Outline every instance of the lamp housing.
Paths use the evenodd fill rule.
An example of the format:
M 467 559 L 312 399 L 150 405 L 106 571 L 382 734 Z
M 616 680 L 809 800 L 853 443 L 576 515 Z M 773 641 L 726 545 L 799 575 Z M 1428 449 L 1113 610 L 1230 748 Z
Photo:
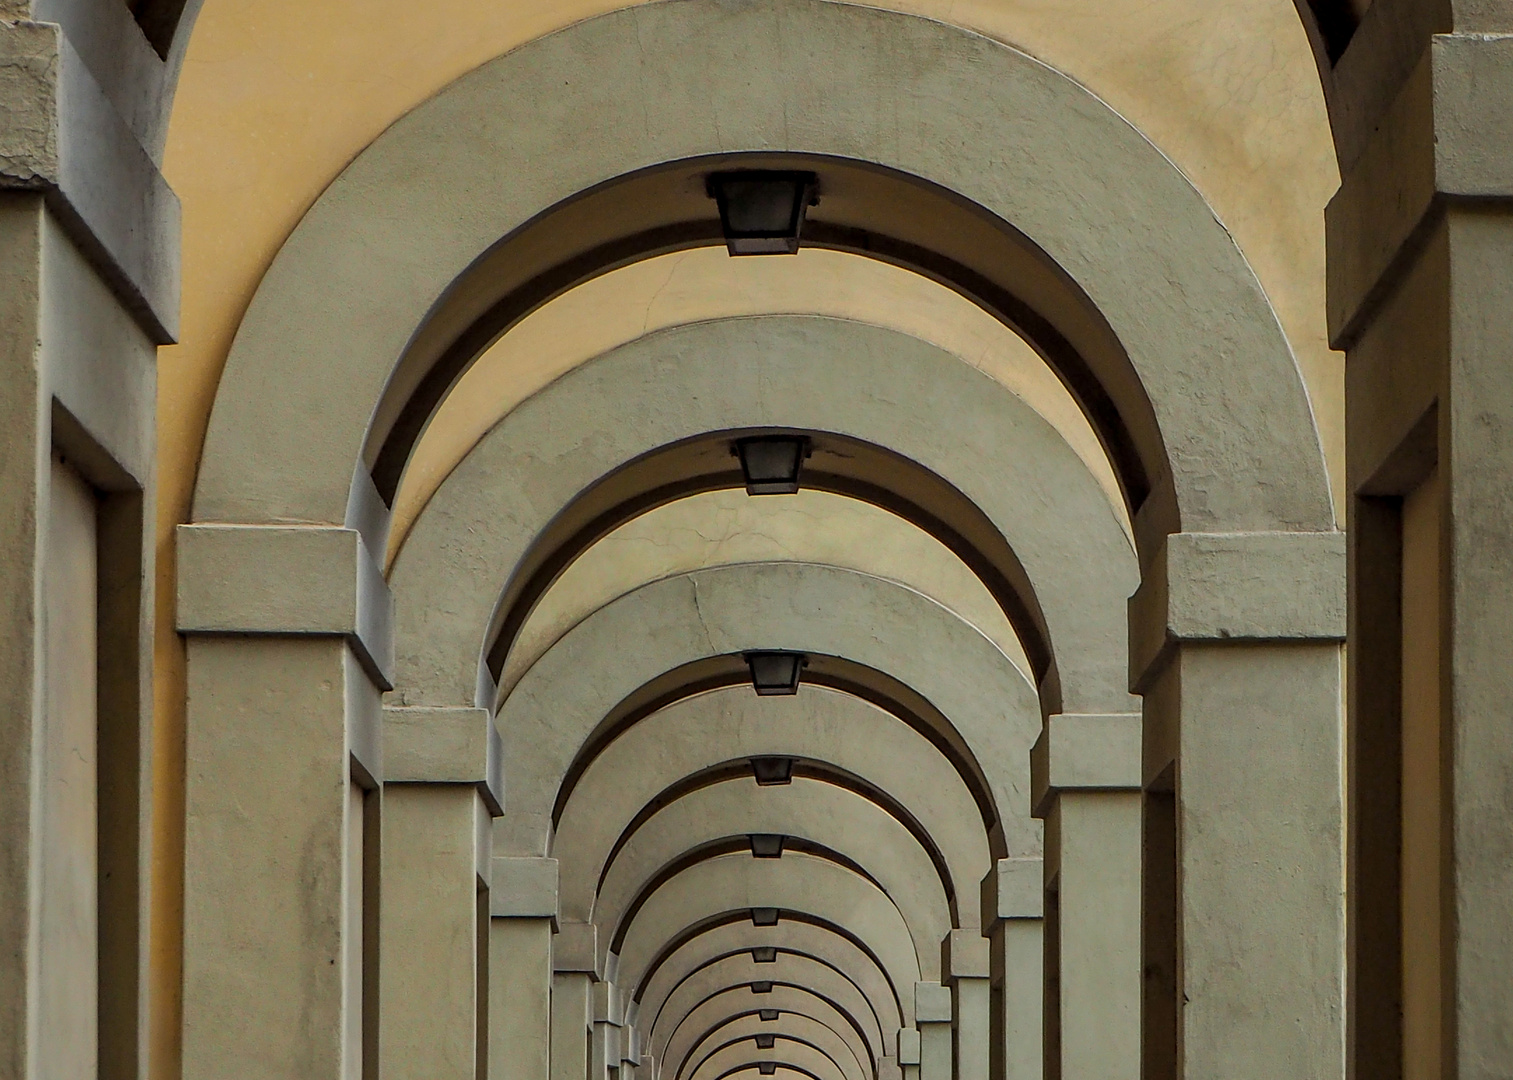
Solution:
M 786 838 L 783 834 L 750 834 L 749 839 L 752 853 L 755 858 L 770 859 L 781 858 Z
M 802 464 L 813 453 L 809 437 L 793 435 L 766 435 L 737 439 L 732 446 L 732 452 L 739 460 L 747 492 L 750 496 L 795 494 L 800 490 Z
M 751 952 L 754 963 L 759 964 L 775 963 L 777 959 L 777 950 L 775 946 L 759 946 L 752 949 Z
M 731 256 L 792 255 L 798 252 L 807 209 L 817 202 L 818 180 L 813 172 L 748 170 L 716 173 L 707 179 L 707 192 L 716 202 L 728 251 Z
M 779 910 L 775 907 L 757 907 L 751 909 L 751 916 L 754 927 L 769 927 L 777 925 L 779 920 Z
M 778 1065 L 774 1062 L 760 1062 L 758 1065 L 760 1075 L 767 1076 L 774 1076 Z
M 777 1020 L 779 1016 L 779 1010 L 775 1009 L 763 1009 L 759 1011 L 759 1019 L 763 1022 L 772 1022 Z
M 775 1040 L 776 1036 L 773 1034 L 759 1034 L 754 1037 L 758 1049 L 769 1050 L 775 1048 Z
M 766 980 L 758 980 L 750 983 L 750 988 L 753 994 L 763 995 L 771 993 L 773 989 L 773 982 Z
M 804 653 L 777 651 L 745 652 L 744 657 L 748 665 L 754 690 L 758 696 L 791 696 L 797 694 L 803 671 L 809 661 Z
M 791 784 L 794 759 L 786 757 L 761 757 L 751 759 L 754 777 L 758 786 L 783 786 Z

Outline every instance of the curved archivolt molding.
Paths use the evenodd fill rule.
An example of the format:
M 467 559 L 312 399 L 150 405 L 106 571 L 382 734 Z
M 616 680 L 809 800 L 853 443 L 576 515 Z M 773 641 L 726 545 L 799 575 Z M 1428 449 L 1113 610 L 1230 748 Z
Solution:
M 878 795 L 879 812 L 887 812 L 935 849 L 925 857 L 942 866 L 954 910 L 958 894 L 968 898 L 991 865 L 988 840 L 970 792 L 949 763 L 919 734 L 892 715 L 849 694 L 805 685 L 791 700 L 761 699 L 742 686 L 697 695 L 652 714 L 613 741 L 582 775 L 557 824 L 552 850 L 561 867 L 560 910 L 564 918 L 587 922 L 609 868 L 631 838 L 704 787 L 733 790 L 723 801 L 740 800 L 758 820 L 767 821 L 796 792 L 812 786 L 839 788 L 848 777 Z M 755 788 L 748 762 L 752 757 L 789 756 L 826 762 L 834 771 L 810 779 L 801 766 L 791 787 Z M 713 754 L 728 755 L 728 767 L 703 768 Z M 975 904 L 962 902 L 963 914 L 971 921 Z
M 1136 507 L 1154 493 L 1146 533 L 1332 528 L 1325 471 L 1302 382 L 1274 315 L 1237 247 L 1185 178 L 1135 130 L 1075 82 L 1011 48 L 936 22 L 872 9 L 804 0 L 738 7 L 702 0 L 644 6 L 585 21 L 485 64 L 391 127 L 330 186 L 284 245 L 248 309 L 221 381 L 196 490 L 196 520 L 344 522 L 373 465 L 381 488 L 391 490 L 415 437 L 455 374 L 513 320 L 550 296 L 617 263 L 713 240 L 713 212 L 692 178 L 739 154 L 833 162 L 828 204 L 816 209 L 815 232 L 951 278 L 1013 321 L 1056 363 L 1095 421 Z
M 750 834 L 782 836 L 785 851 L 826 849 L 851 862 L 888 893 L 903 910 L 918 913 L 916 918 L 936 926 L 942 938 L 954 925 L 953 907 L 929 854 L 897 819 L 863 796 L 828 782 L 800 779 L 781 787 L 759 787 L 749 778 L 702 789 L 676 801 L 648 820 L 608 867 L 594 907 L 593 919 L 606 934 L 664 871 L 695 855 L 708 858 L 725 850 L 751 850 Z
M 707 657 L 736 655 L 751 649 L 791 649 L 821 656 L 841 657 L 863 668 L 888 673 L 927 700 L 951 725 L 992 794 L 1000 843 L 1018 855 L 1040 851 L 1039 826 L 1028 815 L 1028 751 L 1040 729 L 1039 701 L 1011 663 L 979 632 L 933 601 L 893 583 L 848 571 L 796 563 L 725 567 L 666 579 L 610 603 L 563 638 L 526 674 L 499 714 L 498 726 L 505 745 L 505 784 L 511 795 L 511 811 L 495 825 L 496 851 L 519 855 L 546 855 L 549 847 L 553 805 L 565 779 L 602 720 L 621 701 L 662 674 Z
M 832 1076 L 837 1080 L 852 1080 L 841 1063 L 814 1045 L 785 1036 L 778 1036 L 773 1047 L 767 1050 L 758 1049 L 752 1039 L 722 1047 L 688 1073 L 689 1080 L 712 1080 L 739 1072 L 757 1062 L 768 1061 L 776 1062 L 818 1077 Z
M 771 993 L 755 994 L 745 985 L 730 987 L 713 994 L 689 1013 L 682 1026 L 686 1031 L 668 1043 L 659 1062 L 686 1060 L 695 1047 L 704 1042 L 703 1034 L 719 1023 L 753 1008 L 775 1008 L 781 1013 L 799 1013 L 817 1018 L 836 1030 L 847 1043 L 854 1056 L 863 1061 L 869 1073 L 875 1074 L 877 1055 L 874 1046 L 866 1038 L 859 1020 L 829 998 L 807 987 L 783 983 L 775 984 Z
M 497 677 L 515 635 L 534 601 L 567 562 L 627 518 L 682 494 L 742 484 L 730 443 L 742 431 L 777 429 L 812 433 L 814 454 L 805 465 L 805 484 L 880 503 L 936 534 L 978 574 L 1010 617 L 1045 693 L 1047 711 L 1129 711 L 1125 601 L 1139 583 L 1134 553 L 1099 484 L 1052 426 L 998 382 L 936 346 L 888 329 L 806 315 L 717 320 L 664 331 L 622 346 L 565 375 L 504 418 L 448 478 L 417 521 L 390 574 L 396 608 L 396 688 L 408 703 L 471 703 L 480 683 L 480 635 L 491 626 L 483 651 L 489 679 Z
M 736 1042 L 753 1041 L 757 1035 L 773 1035 L 777 1039 L 789 1039 L 805 1043 L 822 1052 L 839 1066 L 848 1079 L 856 1075 L 862 1080 L 872 1080 L 871 1074 L 845 1041 L 831 1028 L 813 1017 L 798 1013 L 783 1013 L 774 1021 L 763 1021 L 758 1013 L 745 1012 L 720 1022 L 709 1030 L 681 1062 L 663 1063 L 664 1075 L 669 1080 L 678 1080 L 701 1066 L 714 1052 Z
M 859 944 L 855 936 L 820 921 L 795 918 L 791 912 L 774 926 L 755 926 L 746 912 L 737 920 L 720 923 L 680 942 L 675 949 L 659 960 L 640 985 L 629 986 L 633 998 L 627 1010 L 628 1023 L 649 1022 L 659 1014 L 667 997 L 685 980 L 710 963 L 731 955 L 746 954 L 756 947 L 770 947 L 806 955 L 847 974 L 874 1005 L 886 1031 L 912 1023 L 913 986 L 895 986 L 875 953 Z
M 812 860 L 802 874 L 768 861 L 741 857 L 725 857 L 700 864 L 664 885 L 649 897 L 628 929 L 616 961 L 610 965 L 617 985 L 638 985 L 666 942 L 676 939 L 684 928 L 696 926 L 713 915 L 764 908 L 803 914 L 821 922 L 846 929 L 876 955 L 894 987 L 909 986 L 921 979 L 939 977 L 940 943 L 917 938 L 904 916 L 883 891 L 843 868 L 821 860 Z
M 667 999 L 662 1009 L 643 1029 L 654 1057 L 668 1064 L 685 1060 L 691 1050 L 706 1038 L 707 1026 L 689 1022 L 689 1018 L 708 1000 L 733 988 L 747 987 L 759 981 L 805 989 L 833 1003 L 859 1025 L 869 1047 L 877 1057 L 886 1052 L 886 1040 L 891 1031 L 885 1029 L 882 1019 L 887 1002 L 873 1002 L 847 974 L 802 954 L 781 951 L 771 964 L 755 964 L 749 954 L 739 954 L 711 963 L 686 979 Z

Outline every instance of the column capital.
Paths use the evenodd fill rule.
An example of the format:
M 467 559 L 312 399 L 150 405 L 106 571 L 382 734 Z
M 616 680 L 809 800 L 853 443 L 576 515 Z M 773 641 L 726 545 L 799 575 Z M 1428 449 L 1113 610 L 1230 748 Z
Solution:
M 939 983 L 917 982 L 915 986 L 915 1017 L 916 1025 L 928 1023 L 950 1023 L 953 1018 L 952 998 L 949 987 Z
M 494 856 L 491 863 L 490 906 L 493 918 L 530 918 L 549 919 L 557 931 L 559 874 L 558 861 L 551 858 Z
M 981 884 L 981 917 L 983 933 L 990 933 L 1004 920 L 1042 920 L 1044 907 L 1044 863 L 1041 857 L 1000 859 L 984 878 Z
M 918 1029 L 900 1028 L 897 1033 L 897 1060 L 901 1066 L 919 1066 L 921 1057 L 921 1038 Z
M 1187 642 L 1344 641 L 1346 630 L 1346 534 L 1333 532 L 1175 533 L 1167 537 L 1147 568 L 1140 587 L 1129 601 L 1131 690 L 1141 694 L 1177 644 Z
M 989 943 L 980 930 L 973 928 L 951 930 L 941 942 L 943 982 L 953 982 L 958 979 L 980 978 L 985 979 L 990 976 L 989 957 Z
M 178 631 L 187 635 L 246 636 L 335 636 L 344 638 L 380 689 L 393 689 L 393 600 L 381 570 L 357 530 L 324 526 L 279 526 L 235 524 L 191 524 L 177 526 L 178 577 L 177 592 Z
M 388 707 L 384 709 L 383 740 L 384 782 L 393 783 L 474 784 L 492 817 L 503 815 L 503 745 L 492 716 L 486 709 L 470 708 Z
M 1031 750 L 1031 803 L 1035 817 L 1045 817 L 1056 796 L 1064 791 L 1137 790 L 1141 787 L 1142 746 L 1142 716 L 1138 713 L 1114 714 L 1058 714 L 1048 717 L 1041 735 Z
M 599 963 L 597 944 L 597 927 L 594 923 L 572 922 L 561 922 L 555 934 L 553 941 L 553 973 L 586 973 L 596 982 L 604 978 L 604 972 Z

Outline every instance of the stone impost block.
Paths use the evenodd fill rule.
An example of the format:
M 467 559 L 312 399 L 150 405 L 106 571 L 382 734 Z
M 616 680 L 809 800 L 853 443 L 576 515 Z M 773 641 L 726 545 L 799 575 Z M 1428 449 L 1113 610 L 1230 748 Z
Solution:
M 392 689 L 391 674 L 393 669 L 392 598 L 380 570 L 357 531 L 344 528 L 197 524 L 178 526 L 178 629 L 187 635 L 345 636 L 359 660 L 383 690 Z
M 557 860 L 548 858 L 496 856 L 492 859 L 490 893 L 491 915 L 496 918 L 551 918 L 555 930 L 557 926 L 559 869 Z
M 1137 790 L 1141 787 L 1142 753 L 1142 717 L 1137 713 L 1085 715 L 1058 714 L 1050 717 L 1031 752 L 1031 802 L 1035 816 L 1045 817 L 1057 792 L 1078 790 Z
M 1002 919 L 1042 919 L 1044 908 L 1044 863 L 1040 857 L 1000 859 L 981 882 L 981 919 L 984 933 L 990 933 Z
M 1141 693 L 1174 644 L 1183 642 L 1344 640 L 1346 616 L 1346 537 L 1340 532 L 1268 532 L 1229 534 L 1178 533 L 1168 536 L 1140 587 L 1129 602 L 1131 636 L 1130 671 L 1132 692 Z
M 902 1080 L 902 1068 L 899 1059 L 893 1055 L 884 1055 L 879 1058 L 877 1065 L 877 1080 Z
M 1329 333 L 1334 348 L 1348 348 L 1366 324 L 1377 300 L 1389 292 L 1433 207 L 1444 200 L 1513 200 L 1513 36 L 1502 34 L 1442 34 L 1431 37 L 1431 43 L 1343 177 L 1341 186 L 1326 210 Z
M 921 1057 L 921 1039 L 920 1034 L 916 1029 L 900 1028 L 897 1034 L 897 1058 L 900 1066 L 919 1066 Z
M 7 103 L 0 115 L 0 187 L 43 192 L 51 210 L 155 344 L 172 344 L 178 334 L 180 206 L 177 197 L 58 25 L 47 23 L 20 22 L 0 25 L 0 97 Z
M 916 1024 L 931 1023 L 950 1023 L 953 1017 L 952 997 L 949 987 L 938 983 L 918 982 L 915 985 L 915 1016 Z
M 623 1024 L 624 1014 L 622 996 L 614 983 L 606 980 L 597 982 L 592 987 L 593 1020 L 597 1023 L 603 1023 L 618 1027 Z
M 967 978 L 988 978 L 990 973 L 989 958 L 989 942 L 978 929 L 957 929 L 950 932 L 942 940 L 942 970 L 948 980 Z
M 502 742 L 489 711 L 475 708 L 424 708 L 402 707 L 384 709 L 384 781 L 391 783 L 455 783 L 476 785 L 492 817 L 504 814 Z
M 553 938 L 553 970 L 557 973 L 587 973 L 596 981 L 602 980 L 604 973 L 598 962 L 597 937 L 597 928 L 593 923 L 562 922 Z
M 623 1050 L 622 1059 L 625 1064 L 634 1067 L 642 1060 L 642 1042 L 639 1028 L 632 1026 L 625 1026 L 623 1037 Z

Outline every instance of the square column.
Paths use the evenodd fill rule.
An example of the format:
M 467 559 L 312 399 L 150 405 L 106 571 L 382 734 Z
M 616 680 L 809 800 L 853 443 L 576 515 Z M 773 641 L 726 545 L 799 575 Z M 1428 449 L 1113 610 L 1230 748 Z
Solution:
M 981 884 L 982 926 L 989 943 L 990 984 L 992 998 L 990 1064 L 991 1080 L 1040 1080 L 1044 1074 L 1043 1026 L 1044 964 L 1043 916 L 1045 868 L 1041 858 L 1000 859 Z
M 951 931 L 942 941 L 942 970 L 951 992 L 954 1017 L 953 1028 L 954 1077 L 958 1080 L 989 1080 L 991 1030 L 990 1013 L 990 984 L 989 943 L 977 929 Z
M 950 987 L 940 984 L 917 982 L 915 986 L 915 1020 L 920 1039 L 919 1072 L 920 1080 L 952 1080 L 953 1063 L 952 998 Z
M 184 1077 L 198 1080 L 259 1073 L 322 1080 L 353 1080 L 377 1043 L 376 1011 L 377 804 L 356 794 L 382 777 L 381 702 L 391 658 L 388 591 L 356 531 L 321 527 L 182 526 L 179 531 L 179 628 L 189 637 L 184 976 Z
M 1146 987 L 1143 1022 L 1145 1078 L 1225 1076 L 1239 1080 L 1338 1075 L 1343 1053 L 1344 970 L 1342 788 L 1340 745 L 1344 610 L 1344 536 L 1338 533 L 1262 533 L 1254 534 L 1172 534 L 1153 557 L 1130 605 L 1132 688 L 1144 696 L 1144 926 Z
M 1142 964 L 1141 959 L 1141 717 L 1137 714 L 1051 716 L 1031 753 L 1032 799 L 1035 815 L 1046 820 L 1045 881 L 1057 898 L 1056 941 L 1047 943 L 1046 955 L 1056 961 L 1045 977 L 1058 987 L 1055 1013 L 1045 1019 L 1056 1027 L 1051 1044 L 1059 1049 L 1059 1061 L 1052 1063 L 1063 1080 L 1140 1080 Z
M 1513 12 L 1506 3 L 1457 3 L 1413 13 L 1390 35 L 1362 36 L 1351 48 L 1361 69 L 1381 73 L 1349 128 L 1350 153 L 1342 153 L 1342 184 L 1326 213 L 1332 345 L 1347 350 L 1347 482 L 1351 498 L 1350 801 L 1350 1071 L 1354 1077 L 1469 1078 L 1505 1074 L 1513 1047 L 1513 938 L 1508 929 L 1512 890 L 1513 732 L 1506 717 L 1513 677 L 1507 658 L 1509 613 L 1513 608 L 1513 509 L 1510 505 L 1513 325 L 1513 143 L 1507 126 L 1513 92 Z
M 382 949 L 380 1015 L 383 1030 L 382 1071 L 391 1080 L 477 1080 L 478 1064 L 487 1044 L 490 848 L 492 835 L 491 818 L 501 812 L 498 791 L 489 784 L 500 741 L 487 710 L 400 708 L 384 710 L 385 804 L 383 854 L 387 889 L 380 919 Z
M 558 865 L 555 859 L 494 857 L 490 903 L 489 1080 L 550 1080 L 551 1011 L 553 974 L 553 939 L 556 927 L 558 896 Z

